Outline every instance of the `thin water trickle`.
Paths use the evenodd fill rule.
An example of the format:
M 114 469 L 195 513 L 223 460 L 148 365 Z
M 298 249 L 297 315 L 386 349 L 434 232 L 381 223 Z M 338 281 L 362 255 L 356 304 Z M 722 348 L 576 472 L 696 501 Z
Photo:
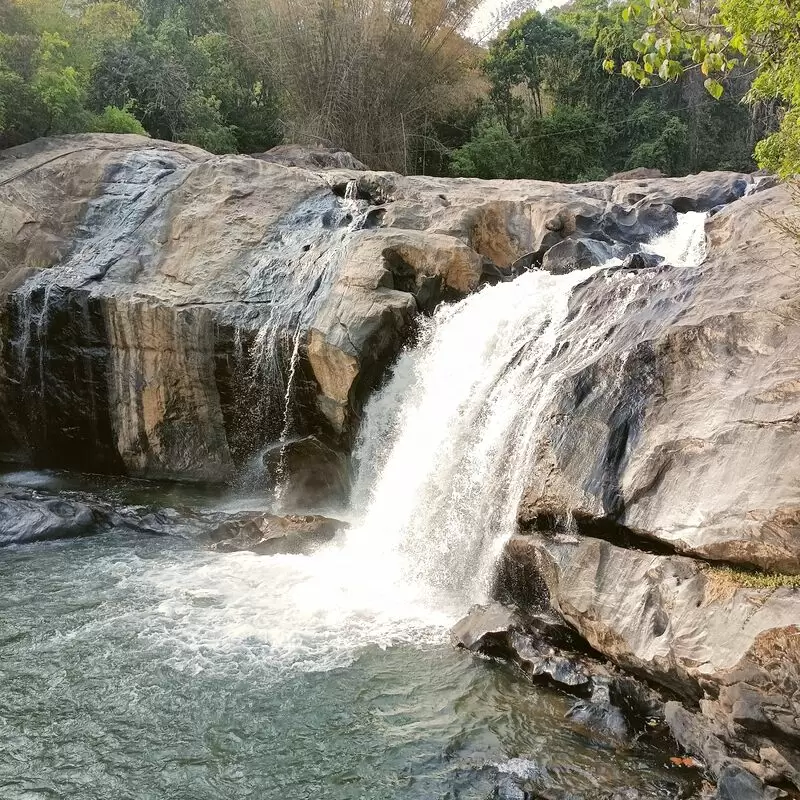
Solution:
M 261 319 L 248 346 L 244 343 L 247 336 L 238 326 L 234 335 L 238 362 L 244 373 L 243 390 L 240 396 L 242 425 L 247 441 L 243 449 L 248 453 L 244 484 L 257 485 L 263 478 L 263 464 L 256 456 L 277 444 L 281 452 L 277 482 L 274 488 L 278 503 L 284 490 L 282 481 L 285 470 L 284 449 L 294 433 L 293 409 L 297 406 L 297 371 L 308 334 L 338 274 L 350 240 L 361 228 L 368 212 L 367 202 L 358 200 L 356 181 L 349 181 L 342 201 L 327 194 L 313 197 L 297 209 L 272 239 L 257 250 L 250 267 L 245 292 L 248 299 L 260 308 Z

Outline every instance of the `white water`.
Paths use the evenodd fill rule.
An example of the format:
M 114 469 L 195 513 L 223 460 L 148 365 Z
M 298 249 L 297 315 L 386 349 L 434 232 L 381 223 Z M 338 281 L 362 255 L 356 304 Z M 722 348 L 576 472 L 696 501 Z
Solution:
M 419 343 L 400 357 L 387 384 L 368 405 L 358 448 L 360 474 L 354 501 L 355 525 L 338 540 L 308 556 L 200 555 L 190 564 L 150 565 L 142 579 L 154 584 L 163 599 L 146 612 L 160 623 L 146 625 L 142 636 L 173 637 L 180 645 L 175 665 L 187 669 L 202 669 L 204 648 L 239 647 L 268 651 L 277 669 L 325 669 L 347 663 L 358 648 L 371 643 L 384 646 L 403 641 L 440 641 L 454 621 L 473 603 L 485 598 L 496 557 L 505 538 L 511 534 L 540 419 L 561 376 L 552 357 L 565 325 L 574 333 L 581 317 L 567 323 L 572 291 L 600 269 L 594 268 L 559 277 L 533 270 L 512 282 L 486 288 L 457 304 L 441 308 L 424 324 Z M 604 336 L 633 299 L 647 291 L 649 276 L 615 273 L 598 279 L 612 283 L 607 320 L 601 330 L 584 331 L 570 368 L 581 367 L 602 351 Z M 687 266 L 702 259 L 703 217 L 686 215 L 676 231 L 652 244 L 670 263 Z
M 667 233 L 644 246 L 643 250 L 663 256 L 668 263 L 677 266 L 695 267 L 701 264 L 705 256 L 706 249 L 705 228 L 705 222 L 707 214 L 700 212 L 688 212 L 679 216 L 679 222 L 677 226 Z

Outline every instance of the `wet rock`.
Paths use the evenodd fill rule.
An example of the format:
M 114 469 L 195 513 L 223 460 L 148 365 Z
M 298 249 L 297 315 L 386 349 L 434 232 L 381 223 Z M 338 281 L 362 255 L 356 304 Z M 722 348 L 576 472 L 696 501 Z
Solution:
M 0 454 L 40 464 L 157 478 L 229 482 L 265 445 L 280 439 L 284 419 L 289 419 L 292 437 L 316 436 L 346 451 L 365 400 L 412 333 L 416 315 L 473 290 L 480 284 L 486 257 L 502 271 L 526 253 L 541 253 L 567 237 L 638 242 L 674 224 L 673 197 L 693 198 L 730 195 L 731 176 L 577 185 L 410 177 L 365 171 L 344 153 L 286 147 L 258 157 L 214 156 L 196 148 L 131 136 L 92 134 L 42 140 L 5 151 L 0 159 L 0 312 L 0 332 L 7 343 L 0 366 Z M 286 303 L 277 314 L 275 297 Z
M 617 525 L 683 554 L 787 573 L 800 572 L 800 503 L 793 471 L 786 468 L 800 444 L 800 392 L 795 365 L 800 346 L 792 266 L 776 275 L 774 265 L 793 253 L 791 240 L 764 222 L 761 212 L 777 217 L 795 214 L 790 195 L 781 187 L 742 198 L 707 223 L 708 254 L 698 268 L 617 273 L 624 311 L 609 325 L 609 287 L 601 275 L 577 288 L 573 296 L 574 328 L 566 327 L 563 339 L 581 341 L 580 331 L 592 330 L 602 345 L 595 357 L 577 360 L 569 348 L 552 360 L 555 371 L 573 363 L 554 393 L 541 425 L 520 513 L 522 526 L 532 526 L 543 508 L 554 509 L 557 516 L 597 520 L 598 526 Z
M 717 790 L 714 796 L 715 800 L 773 800 L 781 796 L 782 792 L 772 787 L 765 787 L 763 783 L 746 770 L 736 764 L 727 764 L 720 772 L 717 781 Z
M 331 447 L 313 435 L 284 443 L 266 450 L 262 458 L 264 477 L 268 486 L 280 486 L 282 504 L 289 507 L 316 507 L 345 504 L 349 491 L 350 477 L 348 458 L 344 453 Z
M 595 680 L 591 697 L 587 700 L 581 700 L 575 703 L 567 713 L 567 719 L 594 734 L 606 739 L 617 742 L 624 742 L 630 740 L 631 732 L 627 722 L 621 710 L 611 703 L 608 683 Z
M 575 631 L 552 613 L 523 613 L 498 603 L 476 607 L 450 631 L 453 644 L 471 652 L 511 661 L 531 678 L 560 688 L 585 699 L 576 703 L 567 715 L 572 722 L 592 733 L 610 740 L 621 741 L 629 739 L 633 729 L 644 731 L 654 720 L 662 717 L 663 700 L 655 691 L 594 658 Z
M 637 271 L 645 269 L 651 269 L 659 266 L 664 263 L 664 259 L 657 254 L 641 252 L 628 254 L 624 259 L 620 269 L 632 271 Z
M 548 249 L 543 258 L 541 268 L 555 275 L 562 275 L 573 271 L 603 264 L 611 258 L 612 252 L 611 246 L 602 242 L 590 239 L 566 239 Z
M 511 268 L 501 269 L 488 258 L 484 257 L 482 261 L 482 268 L 480 280 L 481 284 L 495 285 L 495 284 L 512 280 L 515 275 L 513 264 Z
M 530 677 L 573 689 L 581 686 L 586 693 L 590 692 L 592 670 L 603 671 L 599 664 L 590 666 L 579 654 L 564 649 L 575 641 L 574 632 L 553 614 L 527 614 L 523 617 L 515 610 L 497 603 L 484 606 L 476 606 L 452 628 L 451 637 L 454 645 L 473 652 L 514 662 Z
M 499 649 L 506 650 L 509 635 L 513 630 L 522 628 L 522 622 L 515 610 L 500 604 L 492 604 L 485 606 L 473 606 L 467 615 L 455 624 L 451 631 L 451 639 L 454 645 L 468 650 L 474 653 L 492 651 Z
M 42 496 L 34 492 L 15 489 L 0 489 L 0 547 L 34 542 L 87 536 L 100 533 L 109 528 L 110 518 L 107 510 L 96 508 L 77 500 L 63 498 Z
M 639 201 L 645 196 L 654 204 L 660 202 L 670 206 L 678 213 L 693 211 L 707 212 L 716 206 L 728 204 L 743 197 L 754 182 L 752 175 L 718 172 L 706 172 L 685 177 L 679 183 L 668 179 L 624 180 L 617 182 L 614 193 L 614 200 L 625 205 Z
M 668 703 L 666 718 L 674 737 L 689 752 L 701 758 L 715 775 L 733 758 L 749 771 L 773 782 L 798 780 L 800 757 L 800 707 L 800 642 L 797 611 L 800 593 L 793 589 L 756 589 L 739 586 L 729 574 L 686 557 L 654 554 L 615 546 L 607 541 L 576 536 L 571 538 L 538 534 L 516 537 L 507 548 L 515 561 L 528 561 L 525 569 L 544 585 L 552 608 L 583 636 L 590 646 L 624 668 L 658 683 L 691 704 L 700 703 L 702 715 L 693 714 L 677 703 Z M 609 687 L 609 698 L 632 718 L 621 698 L 626 696 L 648 716 L 647 700 L 619 684 Z
M 297 515 L 279 516 L 263 513 L 245 513 L 224 521 L 208 534 L 211 549 L 221 552 L 233 552 L 245 550 L 262 555 L 289 554 L 300 554 L 307 553 L 330 541 L 347 525 L 341 521 L 317 515 Z
M 148 535 L 178 536 L 187 539 L 201 538 L 228 516 L 222 512 L 202 511 L 186 508 L 155 508 L 148 506 L 119 506 L 112 509 L 110 513 L 110 519 L 113 529 Z

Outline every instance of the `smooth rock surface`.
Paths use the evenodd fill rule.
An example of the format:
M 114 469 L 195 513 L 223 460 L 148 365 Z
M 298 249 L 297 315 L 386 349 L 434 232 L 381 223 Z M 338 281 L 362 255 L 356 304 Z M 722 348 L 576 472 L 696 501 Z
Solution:
M 540 519 L 573 518 L 581 531 L 599 527 L 624 528 L 680 553 L 789 573 L 800 573 L 800 486 L 794 464 L 800 448 L 800 383 L 796 372 L 800 342 L 800 296 L 797 292 L 800 258 L 793 242 L 768 222 L 769 217 L 798 216 L 787 191 L 779 187 L 738 200 L 707 223 L 708 254 L 700 266 L 617 273 L 616 284 L 599 275 L 578 288 L 572 298 L 573 321 L 562 333 L 563 345 L 553 367 L 563 371 L 540 424 L 541 435 L 518 518 L 523 527 L 541 528 Z
M 2 488 L 0 492 L 0 547 L 11 545 L 92 535 L 108 528 L 110 519 L 107 510 L 102 510 L 79 500 L 44 496 L 32 491 Z
M 751 183 L 749 176 L 714 173 L 687 178 L 563 185 L 545 183 L 411 177 L 366 171 L 339 152 L 319 158 L 305 149 L 283 148 L 260 157 L 214 156 L 199 149 L 134 136 L 91 134 L 42 140 L 5 151 L 0 158 L 0 326 L 6 343 L 0 368 L 0 452 L 4 457 L 39 464 L 147 477 L 207 481 L 229 481 L 262 447 L 287 437 L 317 436 L 327 446 L 347 451 L 363 402 L 412 332 L 415 317 L 477 288 L 489 260 L 500 273 L 526 253 L 541 254 L 568 237 L 585 235 L 623 242 L 643 242 L 674 224 L 676 207 L 717 205 Z
M 499 603 L 492 603 L 485 606 L 476 606 L 452 628 L 451 637 L 454 645 L 474 653 L 511 662 L 533 681 L 549 684 L 580 698 L 567 713 L 567 719 L 582 730 L 615 742 L 628 741 L 634 729 L 643 734 L 655 721 L 663 719 L 663 700 L 654 690 L 599 660 L 597 653 L 590 650 L 573 629 L 551 612 L 525 613 Z
M 311 169 L 333 169 L 331 168 L 358 170 L 368 170 L 366 166 L 347 151 L 332 147 L 319 146 L 313 147 L 307 147 L 289 144 L 290 145 L 278 145 L 265 152 L 253 154 L 254 158 L 290 166 Z
M 566 239 L 551 247 L 545 254 L 542 261 L 542 269 L 556 275 L 566 274 L 573 271 L 603 264 L 612 257 L 612 247 L 606 243 L 590 239 L 580 238 L 578 239 Z

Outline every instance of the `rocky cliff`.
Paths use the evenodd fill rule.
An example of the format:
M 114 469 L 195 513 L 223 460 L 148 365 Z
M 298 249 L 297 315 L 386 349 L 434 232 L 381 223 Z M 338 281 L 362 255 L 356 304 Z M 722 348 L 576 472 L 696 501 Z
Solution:
M 303 159 L 280 150 L 266 157 L 216 157 L 198 149 L 130 136 L 86 135 L 43 140 L 4 152 L 0 158 L 0 285 L 4 350 L 0 375 L 0 449 L 5 457 L 47 465 L 188 480 L 226 481 L 272 442 L 305 442 L 314 451 L 345 452 L 365 398 L 406 339 L 416 315 L 475 289 L 483 279 L 503 279 L 511 269 L 539 263 L 562 240 L 589 239 L 600 254 L 619 253 L 674 223 L 676 211 L 712 208 L 742 195 L 751 181 L 749 176 L 718 174 L 675 180 L 658 179 L 569 186 L 540 183 L 417 178 L 336 168 L 343 159 Z
M 568 365 L 541 421 L 538 442 L 519 516 L 520 533 L 507 544 L 498 585 L 499 596 L 524 608 L 554 609 L 594 650 L 677 698 L 665 705 L 664 716 L 678 743 L 708 766 L 720 782 L 718 797 L 775 797 L 771 783 L 800 790 L 800 571 L 800 487 L 797 470 L 800 441 L 800 250 L 791 232 L 800 214 L 789 191 L 776 188 L 749 196 L 721 209 L 706 225 L 707 253 L 697 268 L 664 271 L 665 280 L 647 294 L 613 298 L 614 287 L 590 280 L 572 296 L 574 317 L 557 360 Z M 589 359 L 569 357 L 572 342 L 586 348 L 586 330 L 595 331 Z M 609 308 L 625 309 L 609 321 Z

